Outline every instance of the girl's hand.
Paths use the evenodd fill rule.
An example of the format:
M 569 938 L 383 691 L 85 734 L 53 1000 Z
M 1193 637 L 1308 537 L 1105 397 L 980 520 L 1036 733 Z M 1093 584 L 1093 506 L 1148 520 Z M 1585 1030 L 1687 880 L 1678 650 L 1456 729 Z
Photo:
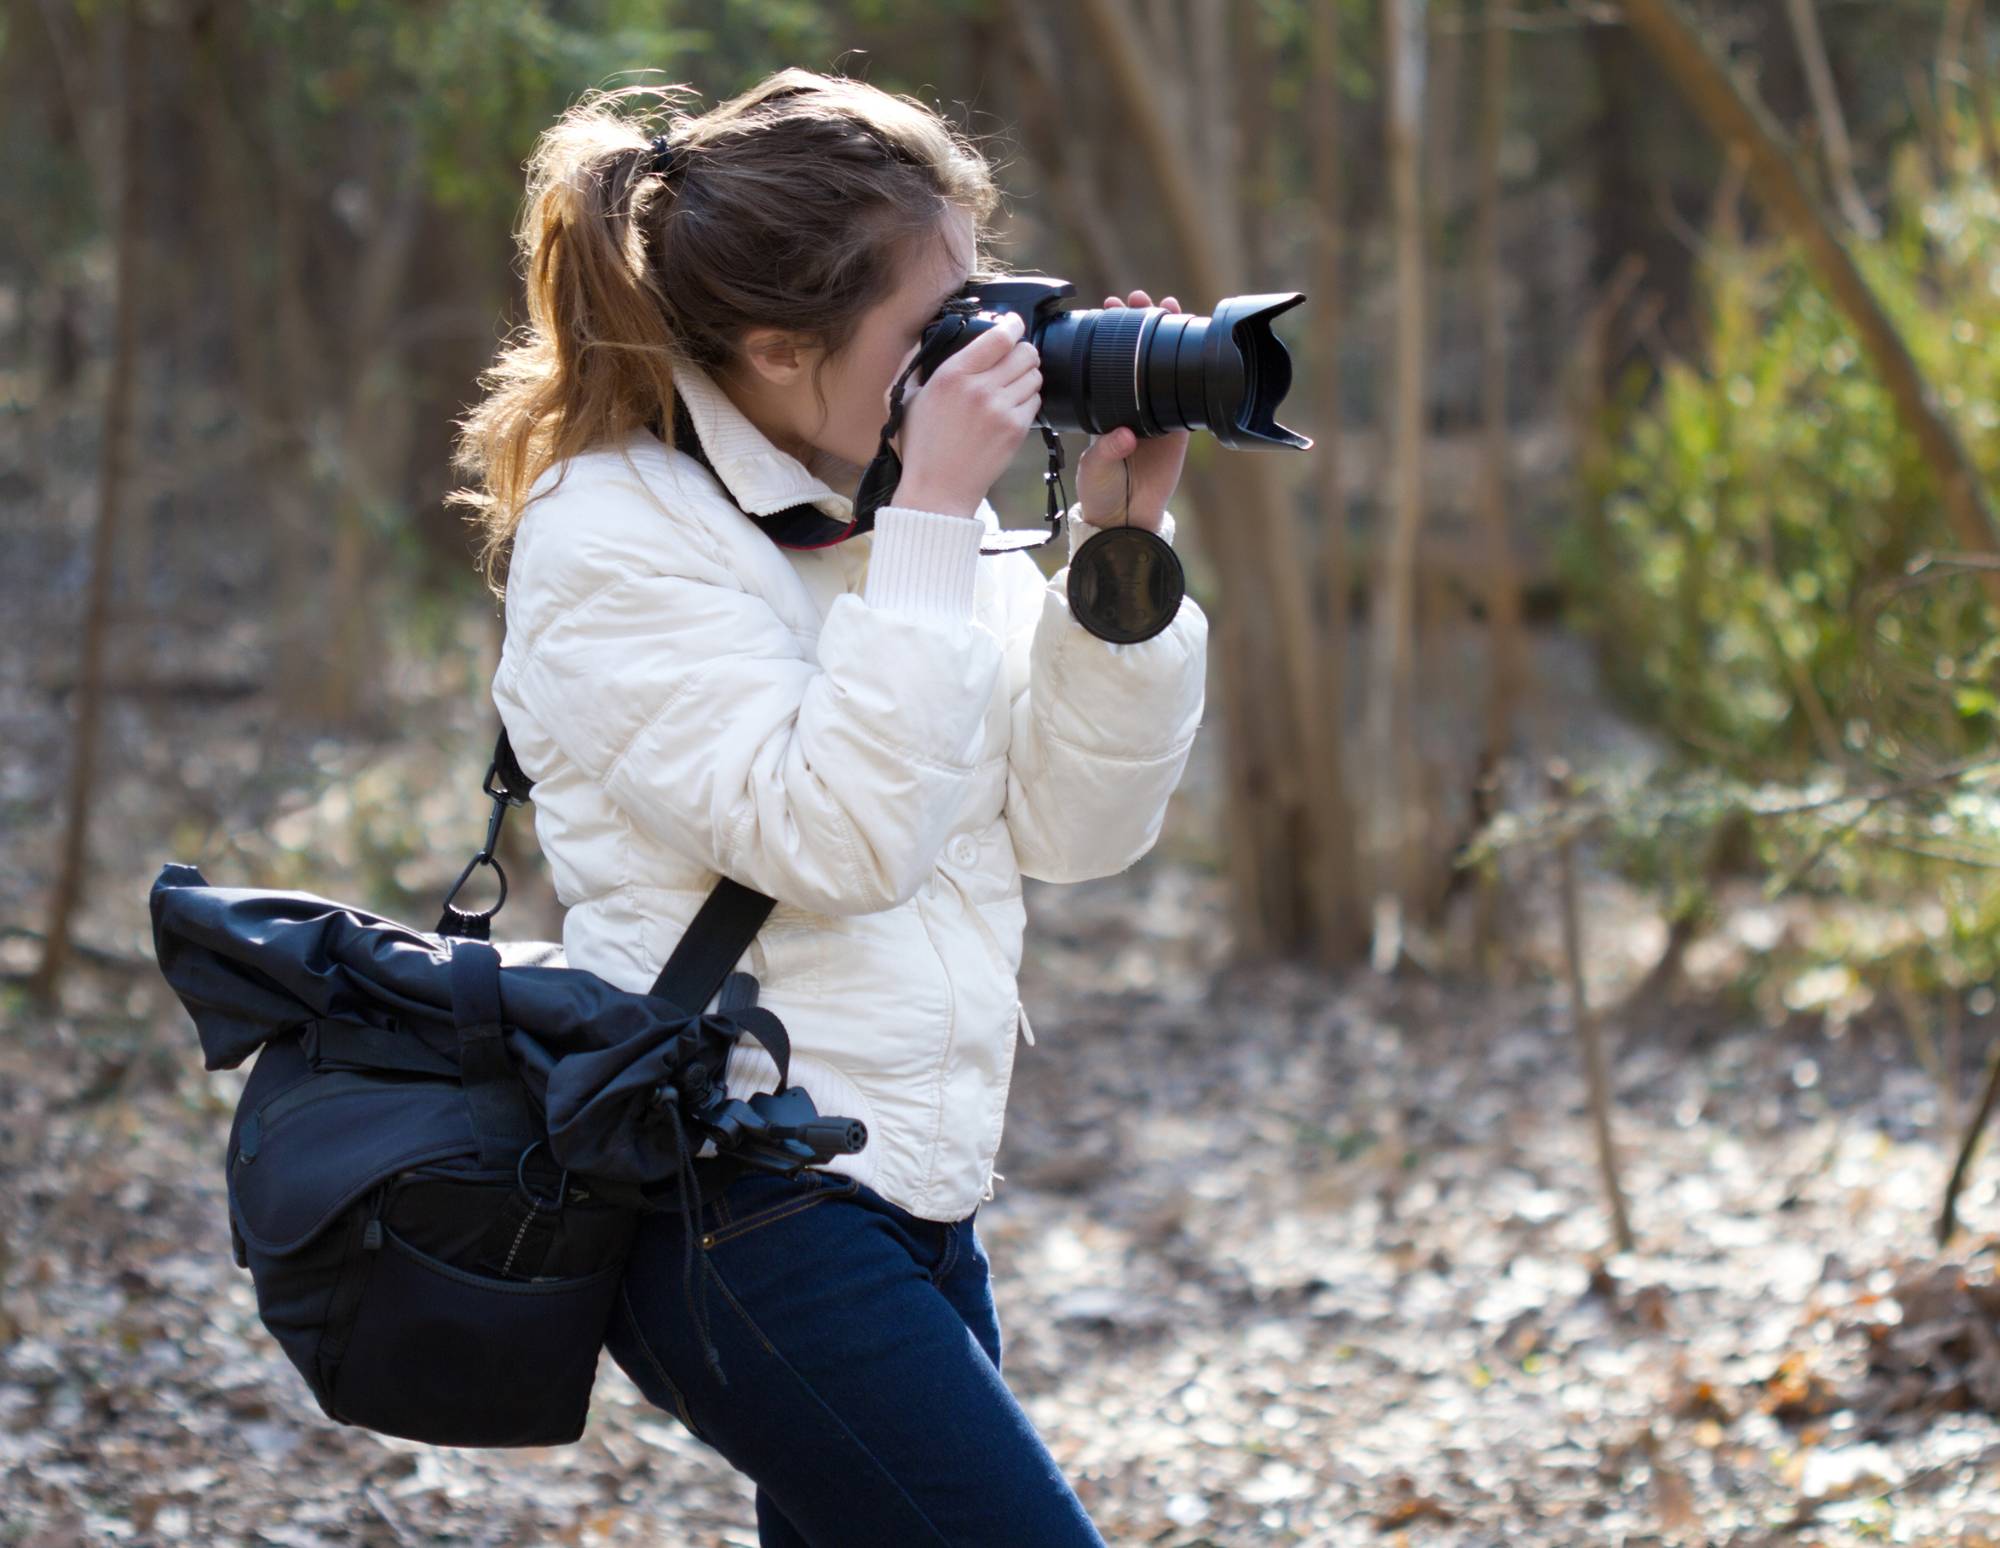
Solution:
M 1168 501 L 1179 482 L 1191 434 L 1184 429 L 1142 439 L 1131 428 L 1122 427 L 1092 439 L 1079 459 L 1077 481 L 1082 520 L 1094 526 L 1116 526 L 1126 523 L 1127 468 L 1129 464 L 1130 492 L 1129 524 L 1159 533 Z M 1124 303 L 1114 296 L 1105 298 L 1105 308 L 1152 306 L 1146 291 L 1135 289 Z M 1170 295 L 1160 305 L 1168 312 L 1182 311 L 1179 302 Z
M 1025 322 L 1010 312 L 947 359 L 920 386 L 913 381 L 906 389 L 904 421 L 896 441 L 904 472 L 893 499 L 896 504 L 973 518 L 990 485 L 1007 467 L 1040 411 L 1042 378 L 1037 350 L 1024 340 Z

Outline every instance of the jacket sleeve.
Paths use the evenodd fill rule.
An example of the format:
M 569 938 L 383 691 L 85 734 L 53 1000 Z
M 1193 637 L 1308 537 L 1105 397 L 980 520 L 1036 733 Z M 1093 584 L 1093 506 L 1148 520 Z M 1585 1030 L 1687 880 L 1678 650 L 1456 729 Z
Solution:
M 1147 640 L 1120 645 L 1097 638 L 1075 620 L 1067 600 L 1067 565 L 1047 581 L 1025 552 L 1006 560 L 1012 701 L 1006 816 L 1022 874 L 1049 882 L 1075 882 L 1118 873 L 1142 857 L 1155 844 L 1202 718 L 1205 693 L 1207 618 L 1191 596 L 1185 596 L 1167 629 Z M 1096 529 L 1084 525 L 1073 506 L 1067 523 L 1070 556 Z M 1172 542 L 1173 516 L 1168 512 L 1160 534 Z
M 518 546 L 508 591 L 509 636 L 493 689 L 519 753 L 538 740 L 578 766 L 637 828 L 719 872 L 793 906 L 825 914 L 865 914 L 898 906 L 924 885 L 977 778 L 985 715 L 1004 668 L 1003 642 L 972 618 L 980 523 L 937 513 L 888 506 L 879 512 L 867 590 L 835 598 L 818 636 L 816 663 L 791 625 L 714 561 L 663 559 L 664 545 L 649 544 L 640 563 L 626 544 L 576 540 L 574 529 L 546 532 L 530 553 Z M 516 612 L 533 634 L 515 639 Z M 539 601 L 514 601 L 524 584 Z

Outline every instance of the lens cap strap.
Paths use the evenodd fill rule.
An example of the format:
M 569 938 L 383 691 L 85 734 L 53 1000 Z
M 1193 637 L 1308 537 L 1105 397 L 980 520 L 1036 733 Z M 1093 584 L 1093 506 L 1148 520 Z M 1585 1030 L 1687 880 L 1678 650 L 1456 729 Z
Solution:
M 1073 616 L 1092 634 L 1113 643 L 1133 643 L 1152 638 L 1171 625 L 1185 593 L 1185 571 L 1172 545 L 1156 532 L 1130 524 L 1132 489 L 1131 456 L 1124 460 L 1125 500 L 1120 526 L 1099 528 L 1075 548 L 1068 571 L 1067 594 Z

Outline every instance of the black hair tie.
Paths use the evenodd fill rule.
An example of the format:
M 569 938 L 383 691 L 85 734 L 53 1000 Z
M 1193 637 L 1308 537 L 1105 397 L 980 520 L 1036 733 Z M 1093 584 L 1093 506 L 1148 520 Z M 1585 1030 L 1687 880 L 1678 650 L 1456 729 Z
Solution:
M 652 172 L 663 178 L 668 177 L 681 160 L 681 150 L 673 144 L 665 133 L 654 137 L 650 143 Z

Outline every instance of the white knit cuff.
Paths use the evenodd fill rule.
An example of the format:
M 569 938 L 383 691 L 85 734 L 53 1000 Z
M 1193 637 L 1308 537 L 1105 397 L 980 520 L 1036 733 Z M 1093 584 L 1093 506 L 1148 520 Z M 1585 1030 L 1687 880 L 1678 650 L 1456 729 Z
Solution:
M 981 521 L 908 507 L 884 506 L 876 514 L 863 600 L 870 608 L 891 609 L 956 619 L 969 619 L 973 614 L 979 549 L 986 532 Z

